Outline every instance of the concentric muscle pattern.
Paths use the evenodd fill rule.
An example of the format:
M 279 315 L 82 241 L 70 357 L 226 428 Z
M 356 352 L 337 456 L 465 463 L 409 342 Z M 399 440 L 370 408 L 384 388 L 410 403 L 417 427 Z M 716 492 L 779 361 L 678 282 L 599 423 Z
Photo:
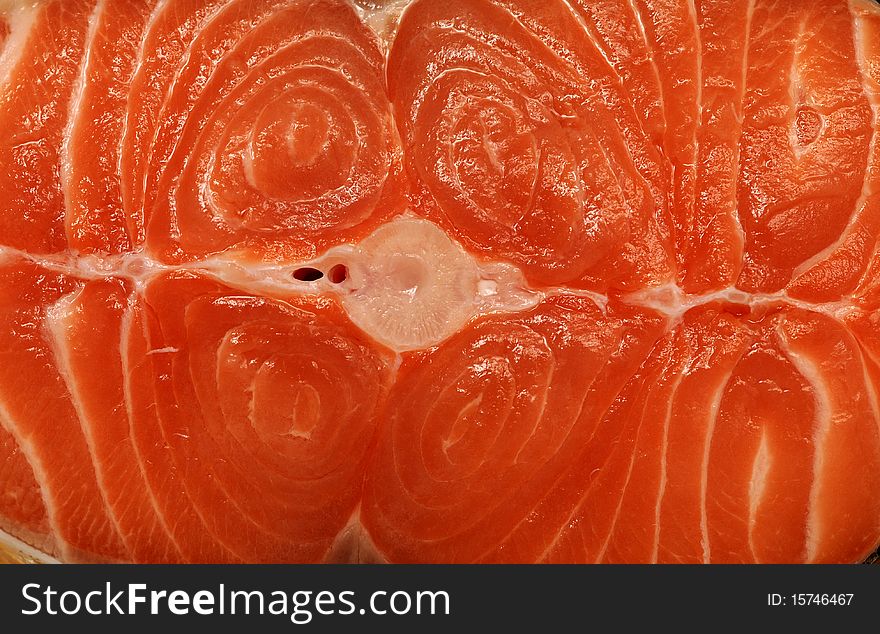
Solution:
M 707 0 L 208 0 L 41 0 L 0 6 L 0 530 L 63 561 L 212 562 L 854 562 L 880 545 L 880 211 L 877 132 L 880 109 L 880 7 L 870 0 L 815 0 L 810 3 Z
M 133 150 L 149 153 L 144 206 L 148 246 L 167 257 L 199 256 L 234 247 L 270 259 L 304 259 L 333 244 L 357 238 L 368 227 L 402 207 L 402 185 L 397 180 L 399 153 L 383 82 L 382 56 L 376 38 L 361 24 L 354 10 L 342 3 L 317 0 L 313 2 L 231 2 L 204 18 L 161 108 L 154 114 L 159 122 L 154 143 Z
M 873 131 L 873 117 L 854 49 L 853 18 L 846 3 L 817 3 L 805 8 L 785 3 L 769 7 L 755 7 L 753 14 L 746 87 L 741 157 L 740 214 L 746 234 L 746 253 L 740 285 L 744 290 L 766 292 L 783 288 L 801 266 L 810 264 L 809 259 L 834 245 L 846 230 L 864 189 L 869 148 Z
M 600 420 L 628 375 L 632 373 L 660 333 L 665 320 L 646 311 L 624 309 L 605 315 L 588 299 L 561 296 L 517 317 L 490 317 L 467 328 L 436 349 L 405 357 L 389 402 L 363 501 L 363 518 L 379 548 L 396 561 L 533 561 L 539 559 L 553 535 L 565 522 L 578 493 L 589 484 L 592 439 L 602 435 Z M 566 479 L 574 480 L 572 488 L 559 484 Z
M 171 474 L 180 486 L 156 498 L 164 518 L 185 503 L 190 521 L 201 521 L 202 529 L 171 527 L 171 535 L 185 559 L 264 561 L 312 561 L 323 557 L 357 505 L 364 465 L 373 436 L 377 410 L 388 388 L 392 358 L 380 348 L 364 340 L 331 300 L 296 298 L 290 302 L 243 296 L 197 274 L 179 273 L 155 279 L 146 290 L 144 330 L 156 394 L 156 421 L 144 420 L 143 425 L 158 424 Z M 144 446 L 145 460 L 160 448 Z
M 818 313 L 787 309 L 747 323 L 716 304 L 692 311 L 664 336 L 666 321 L 645 311 L 616 307 L 603 313 L 583 299 L 559 298 L 517 318 L 491 318 L 478 322 L 432 352 L 407 356 L 392 394 L 364 497 L 363 519 L 380 549 L 398 561 L 780 562 L 857 560 L 874 546 L 880 527 L 880 438 L 871 405 L 872 384 L 864 375 L 859 346 L 843 326 Z
M 389 87 L 408 154 L 407 165 L 418 186 L 413 198 L 416 210 L 436 220 L 472 249 L 515 262 L 534 282 L 588 284 L 602 288 L 655 282 L 668 274 L 667 257 L 658 220 L 665 217 L 664 169 L 658 151 L 647 140 L 631 105 L 597 45 L 580 26 L 580 15 L 563 2 L 415 2 L 405 11 L 388 62 Z

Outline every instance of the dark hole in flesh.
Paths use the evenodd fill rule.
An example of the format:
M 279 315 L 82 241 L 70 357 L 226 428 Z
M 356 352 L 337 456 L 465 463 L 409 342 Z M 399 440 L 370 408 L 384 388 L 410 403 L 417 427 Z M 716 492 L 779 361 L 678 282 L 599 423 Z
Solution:
M 321 279 L 324 275 L 322 271 L 311 267 L 302 267 L 295 270 L 293 274 L 294 279 L 301 281 L 312 282 Z
M 328 278 L 331 283 L 335 284 L 339 284 L 343 282 L 347 279 L 348 274 L 346 265 L 341 264 L 337 264 L 330 269 L 328 273 Z

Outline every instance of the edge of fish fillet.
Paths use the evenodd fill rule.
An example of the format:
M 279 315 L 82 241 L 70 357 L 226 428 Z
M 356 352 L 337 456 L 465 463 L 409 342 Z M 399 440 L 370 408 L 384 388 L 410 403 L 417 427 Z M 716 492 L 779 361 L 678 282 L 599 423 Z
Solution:
M 450 300 L 452 311 L 460 322 L 497 310 L 514 311 L 530 308 L 544 296 L 564 292 L 560 289 L 548 289 L 543 293 L 531 293 L 517 270 L 502 270 L 491 264 L 478 262 L 463 251 L 457 242 L 445 234 L 446 243 L 434 232 L 439 230 L 433 223 L 404 214 L 389 223 L 393 227 L 408 225 L 420 235 L 417 244 L 434 240 L 435 252 L 422 258 L 430 264 L 449 261 L 447 268 L 467 270 L 459 296 Z M 688 297 L 673 283 L 625 295 L 625 302 L 653 309 L 670 316 L 676 321 L 688 310 L 705 303 L 720 300 L 751 304 L 783 298 L 782 294 L 771 296 L 749 296 L 731 287 L 701 296 Z M 221 257 L 190 265 L 185 268 L 201 268 L 207 272 L 234 277 L 229 283 L 258 291 L 258 287 L 305 292 L 312 287 L 291 281 L 285 276 L 294 268 L 313 264 L 308 262 L 284 267 L 270 267 L 239 271 Z M 6 47 L 0 47 L 0 83 L 19 59 L 18 54 L 32 27 L 42 0 L 0 0 L 0 14 L 10 21 L 10 37 Z M 411 0 L 348 0 L 389 49 L 401 15 L 411 5 Z M 331 556 L 356 561 L 384 560 L 355 514 L 348 525 L 340 531 Z M 377 253 L 382 251 L 381 245 L 372 245 L 367 237 L 365 243 L 332 249 L 313 263 L 325 264 L 337 260 L 350 267 L 355 278 Z M 62 563 L 0 529 L 0 563 Z M 354 309 L 353 321 L 381 340 L 386 327 L 380 315 L 368 309 Z M 421 335 L 417 341 L 394 344 L 392 333 L 385 333 L 396 350 L 419 349 L 436 343 L 449 334 L 441 329 L 437 333 Z M 880 15 L 880 4 L 873 0 L 849 0 L 851 10 Z M 124 271 L 94 269 L 72 271 L 89 277 L 125 273 L 127 260 L 122 257 L 116 264 Z M 352 311 L 352 291 L 344 286 L 334 289 L 348 310 Z M 821 307 L 811 306 L 812 310 L 832 315 L 843 308 L 835 304 Z M 146 277 L 164 268 L 145 259 Z M 410 291 L 397 289 L 377 288 L 378 296 Z M 601 306 L 603 297 L 587 292 L 575 293 L 589 295 Z M 262 287 L 253 279 L 255 273 L 265 277 Z M 658 513 L 664 484 L 661 480 Z M 455 294 L 448 288 L 440 294 Z M 333 287 L 323 286 L 324 293 Z M 799 303 L 786 299 L 792 306 Z M 129 258 L 141 262 L 136 255 Z M 411 310 L 408 305 L 401 311 Z
M 5 563 L 40 564 L 56 564 L 61 562 L 30 546 L 24 542 L 1 530 L 0 531 L 0 564 Z

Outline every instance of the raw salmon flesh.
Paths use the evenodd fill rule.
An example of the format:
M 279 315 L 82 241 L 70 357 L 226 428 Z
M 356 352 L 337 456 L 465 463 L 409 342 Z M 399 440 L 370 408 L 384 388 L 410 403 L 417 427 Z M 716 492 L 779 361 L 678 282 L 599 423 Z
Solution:
M 38 559 L 84 562 L 859 562 L 880 546 L 880 2 L 860 0 L 4 0 L 0 2 L 0 526 L 7 549 Z

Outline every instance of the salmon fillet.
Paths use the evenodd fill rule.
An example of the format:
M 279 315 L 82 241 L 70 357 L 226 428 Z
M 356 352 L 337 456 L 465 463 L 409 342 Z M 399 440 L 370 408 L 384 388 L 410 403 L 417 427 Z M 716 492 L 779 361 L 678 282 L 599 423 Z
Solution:
M 880 36 L 880 5 L 872 0 L 362 0 L 8 0 L 0 5 L 0 525 L 7 546 L 65 562 L 413 562 L 692 563 L 859 562 L 880 546 Z

